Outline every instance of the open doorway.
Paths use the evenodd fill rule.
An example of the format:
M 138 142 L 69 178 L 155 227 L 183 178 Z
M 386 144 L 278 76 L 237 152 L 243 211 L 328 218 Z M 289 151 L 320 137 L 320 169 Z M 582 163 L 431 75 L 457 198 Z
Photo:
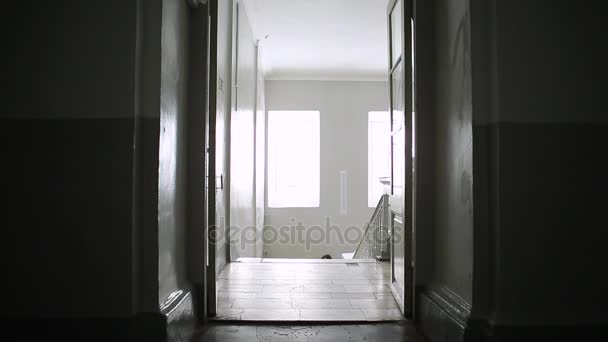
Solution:
M 406 114 L 411 107 L 411 70 L 404 57 L 410 30 L 405 30 L 406 6 L 402 1 L 342 0 L 305 1 L 236 0 L 231 3 L 231 29 L 230 114 L 226 121 L 225 156 L 227 160 L 224 199 L 226 224 L 221 230 L 225 237 L 215 248 L 216 260 L 223 258 L 224 263 L 213 262 L 210 266 L 213 293 L 209 297 L 216 305 L 211 312 L 219 319 L 241 320 L 368 321 L 402 319 L 413 310 L 406 302 L 407 277 L 412 277 L 413 266 L 406 270 L 406 264 L 412 265 L 412 218 L 404 216 L 406 197 L 411 194 L 411 152 L 411 115 Z M 222 24 L 218 18 L 218 37 Z

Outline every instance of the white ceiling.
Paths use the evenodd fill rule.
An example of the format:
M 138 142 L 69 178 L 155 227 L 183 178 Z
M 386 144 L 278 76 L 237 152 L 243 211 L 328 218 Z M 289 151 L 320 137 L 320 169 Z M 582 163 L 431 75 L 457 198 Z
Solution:
M 351 80 L 386 80 L 387 58 L 387 43 L 386 8 L 389 0 L 242 0 L 255 38 L 260 40 L 263 69 L 267 79 Z

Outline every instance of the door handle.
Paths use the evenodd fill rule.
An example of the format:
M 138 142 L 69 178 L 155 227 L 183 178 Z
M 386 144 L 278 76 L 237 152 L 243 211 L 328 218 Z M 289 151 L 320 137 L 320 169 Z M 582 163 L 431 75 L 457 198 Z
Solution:
M 216 176 L 216 178 L 219 178 L 219 182 L 217 182 L 216 185 L 216 190 L 223 190 L 224 187 L 223 182 L 223 174 L 219 176 Z M 219 188 L 217 185 L 219 183 Z
M 216 182 L 215 189 L 218 190 L 223 190 L 224 187 L 223 182 L 223 175 L 219 175 L 221 176 L 216 176 Z M 205 189 L 209 189 L 209 176 L 206 176 L 206 180 Z

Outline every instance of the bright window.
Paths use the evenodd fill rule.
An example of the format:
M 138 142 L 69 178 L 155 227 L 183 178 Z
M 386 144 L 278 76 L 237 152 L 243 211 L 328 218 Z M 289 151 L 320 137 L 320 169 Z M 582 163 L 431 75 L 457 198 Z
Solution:
M 376 207 L 380 198 L 384 192 L 384 185 L 380 182 L 380 178 L 386 177 L 390 177 L 390 152 L 391 146 L 390 123 L 390 116 L 388 111 L 373 111 L 368 113 L 368 207 Z
M 268 205 L 273 208 L 296 207 L 319 207 L 320 179 L 320 134 L 319 121 L 320 113 L 316 111 L 268 111 Z

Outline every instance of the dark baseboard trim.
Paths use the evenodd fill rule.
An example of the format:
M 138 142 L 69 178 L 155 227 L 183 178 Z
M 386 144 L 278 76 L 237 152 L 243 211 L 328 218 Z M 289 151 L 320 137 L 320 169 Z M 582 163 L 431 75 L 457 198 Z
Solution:
M 192 286 L 192 295 L 191 293 L 192 303 L 195 315 L 199 323 L 204 324 L 206 323 L 208 318 L 207 315 L 207 301 L 206 297 L 207 297 L 204 285 L 202 284 L 194 283 Z
M 456 342 L 464 341 L 466 336 L 470 336 L 468 324 L 471 309 L 471 305 L 464 300 L 448 288 L 440 286 L 417 288 L 417 324 L 423 333 L 433 342 Z
M 549 341 L 553 342 L 560 341 L 608 341 L 608 322 L 604 324 L 572 325 L 565 326 L 555 325 L 546 325 L 514 326 L 502 325 L 483 319 L 474 319 L 470 317 L 471 305 L 465 301 L 448 288 L 442 287 L 419 287 L 417 291 L 417 307 L 416 324 L 423 334 L 432 342 L 526 342 Z
M 194 313 L 194 301 L 190 291 L 185 289 L 174 292 L 162 305 L 162 310 L 155 312 L 140 312 L 131 316 L 88 317 L 81 315 L 38 315 L 21 315 L 17 316 L 6 314 L 0 315 L 0 329 L 14 332 L 19 341 L 59 340 L 64 341 L 107 341 L 151 342 L 182 341 L 182 337 L 191 335 L 196 329 L 198 322 Z
M 133 316 L 117 317 L 40 317 L 32 316 L 8 317 L 0 317 L 0 328 L 4 331 L 12 331 L 19 341 L 40 341 L 45 340 L 52 341 L 56 340 L 65 341 L 97 341 L 101 342 L 114 341 L 156 341 L 161 342 L 166 340 L 166 323 L 165 316 L 158 313 L 141 313 Z
M 162 306 L 162 311 L 156 312 L 140 312 L 132 316 L 112 317 L 53 316 L 11 316 L 3 315 L 0 319 L 0 329 L 14 332 L 20 341 L 60 340 L 65 341 L 119 341 L 152 342 L 181 341 L 180 336 L 187 335 L 194 331 L 198 323 L 194 315 L 192 297 L 189 290 L 175 291 Z

